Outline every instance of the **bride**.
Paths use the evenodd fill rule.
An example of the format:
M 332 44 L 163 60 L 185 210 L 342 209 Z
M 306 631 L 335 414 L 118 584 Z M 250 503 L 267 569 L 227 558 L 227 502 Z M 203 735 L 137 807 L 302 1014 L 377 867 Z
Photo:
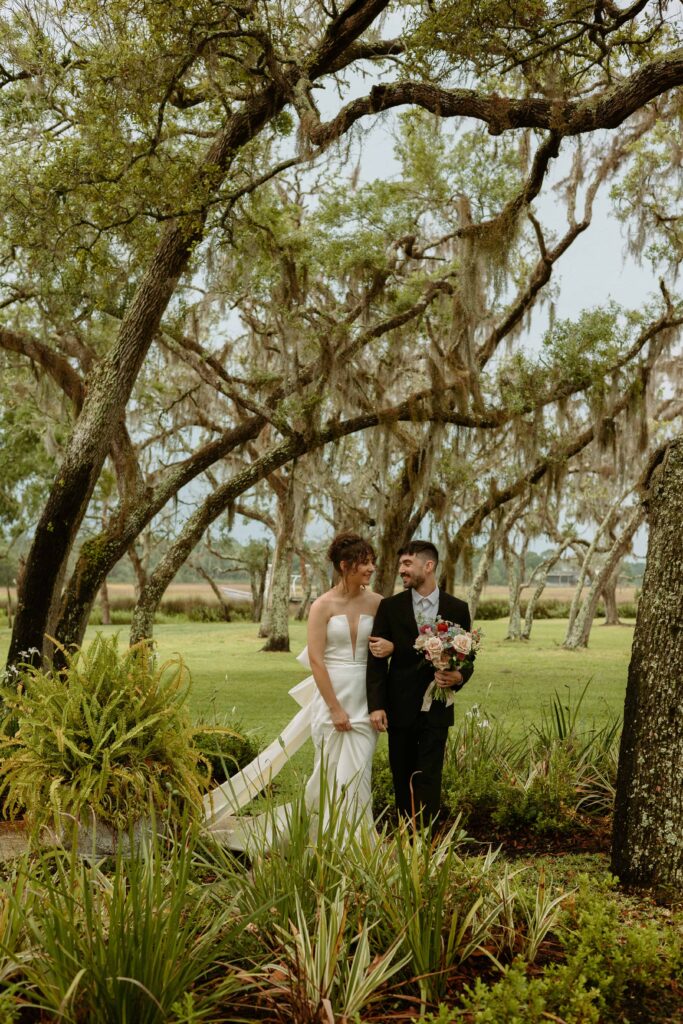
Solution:
M 376 558 L 371 545 L 356 533 L 340 533 L 332 542 L 328 554 L 338 575 L 338 582 L 312 604 L 308 622 L 308 646 L 296 660 L 310 667 L 313 674 L 289 691 L 301 708 L 278 737 L 249 764 L 204 797 L 206 827 L 232 849 L 266 849 L 285 836 L 289 827 L 290 808 L 286 805 L 254 817 L 242 816 L 239 811 L 255 798 L 311 735 L 315 751 L 313 772 L 306 786 L 305 803 L 314 815 L 323 805 L 323 822 L 326 826 L 332 817 L 344 828 L 362 820 L 372 827 L 371 796 L 371 767 L 377 734 L 370 722 L 366 696 L 366 667 L 369 648 L 376 657 L 388 657 L 394 649 L 389 641 L 371 636 L 373 620 L 381 597 L 368 589 Z
M 342 815 L 342 820 L 352 820 L 361 814 L 370 827 L 373 823 L 371 805 L 371 768 L 377 733 L 370 722 L 366 696 L 366 669 L 368 649 L 377 657 L 387 657 L 394 651 L 392 642 L 371 636 L 373 620 L 382 596 L 371 591 L 368 586 L 375 567 L 375 554 L 370 544 L 358 534 L 347 532 L 336 535 L 330 546 L 328 555 L 339 578 L 336 584 L 312 604 L 308 621 L 308 658 L 318 691 L 311 704 L 311 733 L 315 750 L 314 770 L 306 786 L 306 803 L 311 810 L 318 808 L 321 800 L 348 801 L 349 814 Z

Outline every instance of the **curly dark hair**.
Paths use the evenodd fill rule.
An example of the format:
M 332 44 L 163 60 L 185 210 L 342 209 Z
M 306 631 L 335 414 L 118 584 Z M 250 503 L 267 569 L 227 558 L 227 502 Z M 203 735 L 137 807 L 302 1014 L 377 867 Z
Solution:
M 359 565 L 369 560 L 375 561 L 376 557 L 375 552 L 371 544 L 357 533 L 346 531 L 336 535 L 330 545 L 327 554 L 335 569 L 340 575 L 344 575 L 341 565 L 342 561 L 347 563 L 347 572 L 353 570 Z

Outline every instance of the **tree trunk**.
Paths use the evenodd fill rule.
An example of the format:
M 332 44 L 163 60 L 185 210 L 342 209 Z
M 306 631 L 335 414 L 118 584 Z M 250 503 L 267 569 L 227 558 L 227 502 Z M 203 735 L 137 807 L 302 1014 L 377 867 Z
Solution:
M 411 454 L 405 461 L 400 474 L 389 490 L 384 494 L 379 520 L 380 525 L 377 547 L 377 567 L 373 582 L 373 589 L 385 597 L 391 596 L 395 589 L 399 552 L 410 540 L 425 514 L 425 510 L 420 510 L 413 516 L 413 510 L 431 470 L 432 458 L 438 435 L 432 432 L 425 443 Z
M 568 629 L 563 646 L 566 650 L 587 647 L 592 625 L 597 609 L 601 592 L 605 582 L 612 575 L 631 545 L 634 535 L 644 519 L 644 511 L 638 504 L 631 512 L 622 533 L 618 536 L 599 570 L 595 573 L 588 592 L 570 630 Z
M 552 555 L 537 567 L 532 576 L 532 583 L 535 577 L 535 586 L 527 605 L 524 624 L 521 634 L 521 639 L 526 640 L 530 639 L 536 607 L 545 588 L 550 570 L 555 565 L 571 542 L 568 538 Z
M 455 572 L 457 565 L 457 556 L 454 560 L 453 553 L 453 548 L 447 528 L 444 523 L 443 535 L 442 554 L 439 566 L 439 588 L 449 593 L 453 592 L 455 581 Z
M 223 593 L 210 574 L 200 566 L 195 565 L 193 569 L 207 582 L 218 601 L 221 608 L 222 617 L 222 621 L 227 622 L 232 622 L 230 607 Z
M 569 612 L 569 617 L 564 646 L 572 646 L 570 639 L 576 631 L 576 621 L 581 605 L 583 591 L 587 576 L 601 537 L 604 531 L 609 525 L 617 509 L 622 503 L 623 499 L 621 496 L 610 508 L 598 527 L 591 543 L 584 556 Z
M 617 781 L 612 847 L 612 870 L 627 885 L 675 890 L 683 890 L 683 628 L 683 438 L 679 437 L 669 445 L 651 477 L 647 508 L 650 526 L 647 560 L 641 598 L 639 602 L 627 686 Z
M 71 550 L 116 430 L 161 319 L 196 246 L 203 236 L 209 199 L 221 185 L 227 165 L 237 150 L 253 139 L 267 121 L 284 107 L 286 93 L 270 84 L 233 115 L 208 148 L 196 176 L 199 194 L 206 193 L 207 205 L 193 218 L 167 224 L 122 320 L 116 342 L 91 379 L 78 420 L 67 445 L 62 462 L 35 531 L 26 566 L 7 662 L 13 665 L 30 650 L 42 650 L 50 609 L 54 605 Z
M 192 244 L 201 234 L 188 232 L 186 225 L 169 225 L 148 268 L 144 274 L 121 325 L 116 343 L 90 383 L 82 409 L 66 448 L 63 460 L 37 526 L 27 560 L 8 657 L 9 665 L 20 659 L 20 652 L 35 649 L 42 651 L 51 609 L 55 607 L 72 547 L 111 443 L 111 438 L 120 419 L 154 335 L 187 261 Z
M 312 570 L 309 572 L 304 558 L 300 554 L 302 595 L 302 599 L 296 615 L 296 621 L 305 621 L 310 607 L 313 581 Z
M 297 520 L 297 491 L 294 470 L 293 468 L 286 481 L 286 487 L 278 494 L 277 513 L 277 536 L 273 561 L 269 616 L 269 632 L 263 651 L 290 651 L 289 632 L 289 611 L 292 561 L 299 532 Z
M 263 613 L 265 590 L 269 567 L 269 549 L 266 549 L 263 563 L 258 569 L 254 568 L 250 570 L 250 585 L 252 596 L 252 621 L 256 622 L 260 621 Z
M 605 625 L 608 626 L 620 625 L 616 592 L 620 569 L 620 565 L 618 565 L 611 577 L 606 582 L 602 589 L 601 596 L 605 606 Z
M 11 590 L 8 582 L 6 586 L 7 604 L 7 608 L 8 628 L 11 629 L 13 620 L 12 603 L 12 599 Z
M 284 538 L 282 543 L 278 542 L 276 546 L 273 565 L 273 580 L 271 594 L 271 604 L 269 620 L 270 630 L 262 650 L 271 652 L 284 651 L 290 651 L 289 634 L 289 598 L 292 557 L 292 550 L 291 545 Z
M 468 592 L 468 604 L 471 620 L 474 621 L 483 589 L 485 587 L 494 558 L 498 539 L 497 531 L 492 527 L 487 543 L 478 561 L 477 568 Z
M 108 589 L 107 580 L 105 579 L 100 589 L 99 595 L 101 608 L 102 621 L 102 625 L 111 625 L 111 610 Z
M 508 630 L 505 640 L 519 640 L 521 636 L 521 609 L 520 605 L 525 553 L 525 548 L 521 553 L 517 553 L 505 543 L 504 554 L 508 579 L 508 595 L 509 613 Z

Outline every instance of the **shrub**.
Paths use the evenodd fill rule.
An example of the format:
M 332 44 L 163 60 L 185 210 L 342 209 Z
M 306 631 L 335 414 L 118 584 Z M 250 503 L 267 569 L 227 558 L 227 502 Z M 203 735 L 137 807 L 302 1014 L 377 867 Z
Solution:
M 534 616 L 535 620 L 569 618 L 570 602 L 557 598 L 547 597 L 540 599 L 536 606 Z M 508 618 L 509 608 L 507 600 L 490 598 L 480 601 L 476 614 L 476 619 L 483 621 L 504 618 Z M 636 618 L 637 604 L 633 602 L 624 602 L 618 606 L 618 614 L 625 618 Z M 521 600 L 520 608 L 523 617 L 526 613 L 528 600 Z M 605 615 L 604 605 L 600 604 L 597 613 L 597 618 Z
M 62 651 L 66 664 L 63 670 L 46 672 L 26 666 L 18 688 L 7 686 L 1 691 L 8 717 L 0 742 L 0 781 L 8 786 L 7 804 L 11 813 L 25 805 L 34 823 L 53 820 L 66 813 L 78 818 L 84 810 L 115 829 L 127 829 L 146 813 L 150 799 L 154 808 L 201 806 L 197 768 L 198 755 L 192 744 L 192 730 L 186 706 L 189 676 L 179 656 L 157 668 L 151 644 L 143 642 L 119 654 L 116 639 L 98 635 L 87 650 Z M 19 726 L 12 735 L 10 720 Z
M 507 617 L 509 610 L 507 600 L 486 599 L 481 601 L 477 607 L 476 618 L 479 621 L 492 620 Z
M 234 723 L 229 726 L 211 725 L 202 725 L 195 728 L 192 734 L 193 743 L 201 755 L 202 760 L 210 769 L 210 777 L 213 782 L 219 784 L 254 760 L 259 752 L 259 745 L 253 737 L 246 735 L 238 723 Z
M 599 729 L 579 727 L 579 714 L 585 689 L 576 701 L 565 703 L 557 694 L 540 722 L 529 729 L 521 740 L 513 740 L 500 724 L 489 719 L 475 705 L 451 731 L 444 769 L 443 786 L 445 797 L 452 810 L 462 814 L 465 823 L 487 826 L 493 824 L 505 830 L 529 829 L 541 834 L 566 832 L 580 818 L 581 822 L 608 814 L 613 805 L 620 723 L 612 718 Z
M 609 897 L 588 888 L 584 878 L 582 889 L 559 934 L 566 956 L 565 962 L 551 965 L 539 976 L 529 976 L 527 964 L 520 958 L 514 961 L 495 984 L 489 986 L 479 979 L 466 991 L 457 1009 L 441 1008 L 439 1015 L 424 1019 L 435 1024 L 450 1024 L 460 1021 L 476 1024 L 537 1024 L 550 1020 L 561 1020 L 571 1024 L 598 1024 L 631 1020 L 631 1007 L 639 1007 L 638 1020 L 669 1020 L 666 994 L 669 982 L 680 968 L 680 955 L 667 932 L 653 924 L 627 927 L 619 923 L 617 907 Z M 671 992 L 671 1003 L 677 995 Z
M 237 916 L 229 902 L 219 906 L 209 886 L 199 888 L 191 879 L 197 840 L 190 830 L 182 833 L 177 842 L 161 842 L 152 832 L 145 846 L 124 859 L 120 854 L 106 875 L 99 865 L 80 860 L 74 851 L 42 853 L 28 865 L 28 888 L 36 896 L 27 913 L 23 892 L 9 891 L 9 908 L 17 917 L 23 914 L 30 942 L 30 953 L 16 958 L 25 978 L 22 994 L 36 1014 L 21 1020 L 43 1019 L 104 1024 L 154 1024 L 226 1020 L 225 1011 L 251 982 L 248 976 L 230 963 L 248 920 Z

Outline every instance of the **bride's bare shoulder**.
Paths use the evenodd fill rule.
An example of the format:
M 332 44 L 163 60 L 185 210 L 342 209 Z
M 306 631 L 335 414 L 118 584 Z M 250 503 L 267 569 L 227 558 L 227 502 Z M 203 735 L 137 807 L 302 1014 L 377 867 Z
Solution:
M 315 612 L 318 614 L 329 614 L 333 607 L 334 603 L 334 592 L 328 591 L 316 598 L 312 603 L 310 608 L 310 612 Z
M 383 598 L 382 595 L 373 591 L 367 591 L 366 596 L 368 603 L 374 615 L 376 611 Z

